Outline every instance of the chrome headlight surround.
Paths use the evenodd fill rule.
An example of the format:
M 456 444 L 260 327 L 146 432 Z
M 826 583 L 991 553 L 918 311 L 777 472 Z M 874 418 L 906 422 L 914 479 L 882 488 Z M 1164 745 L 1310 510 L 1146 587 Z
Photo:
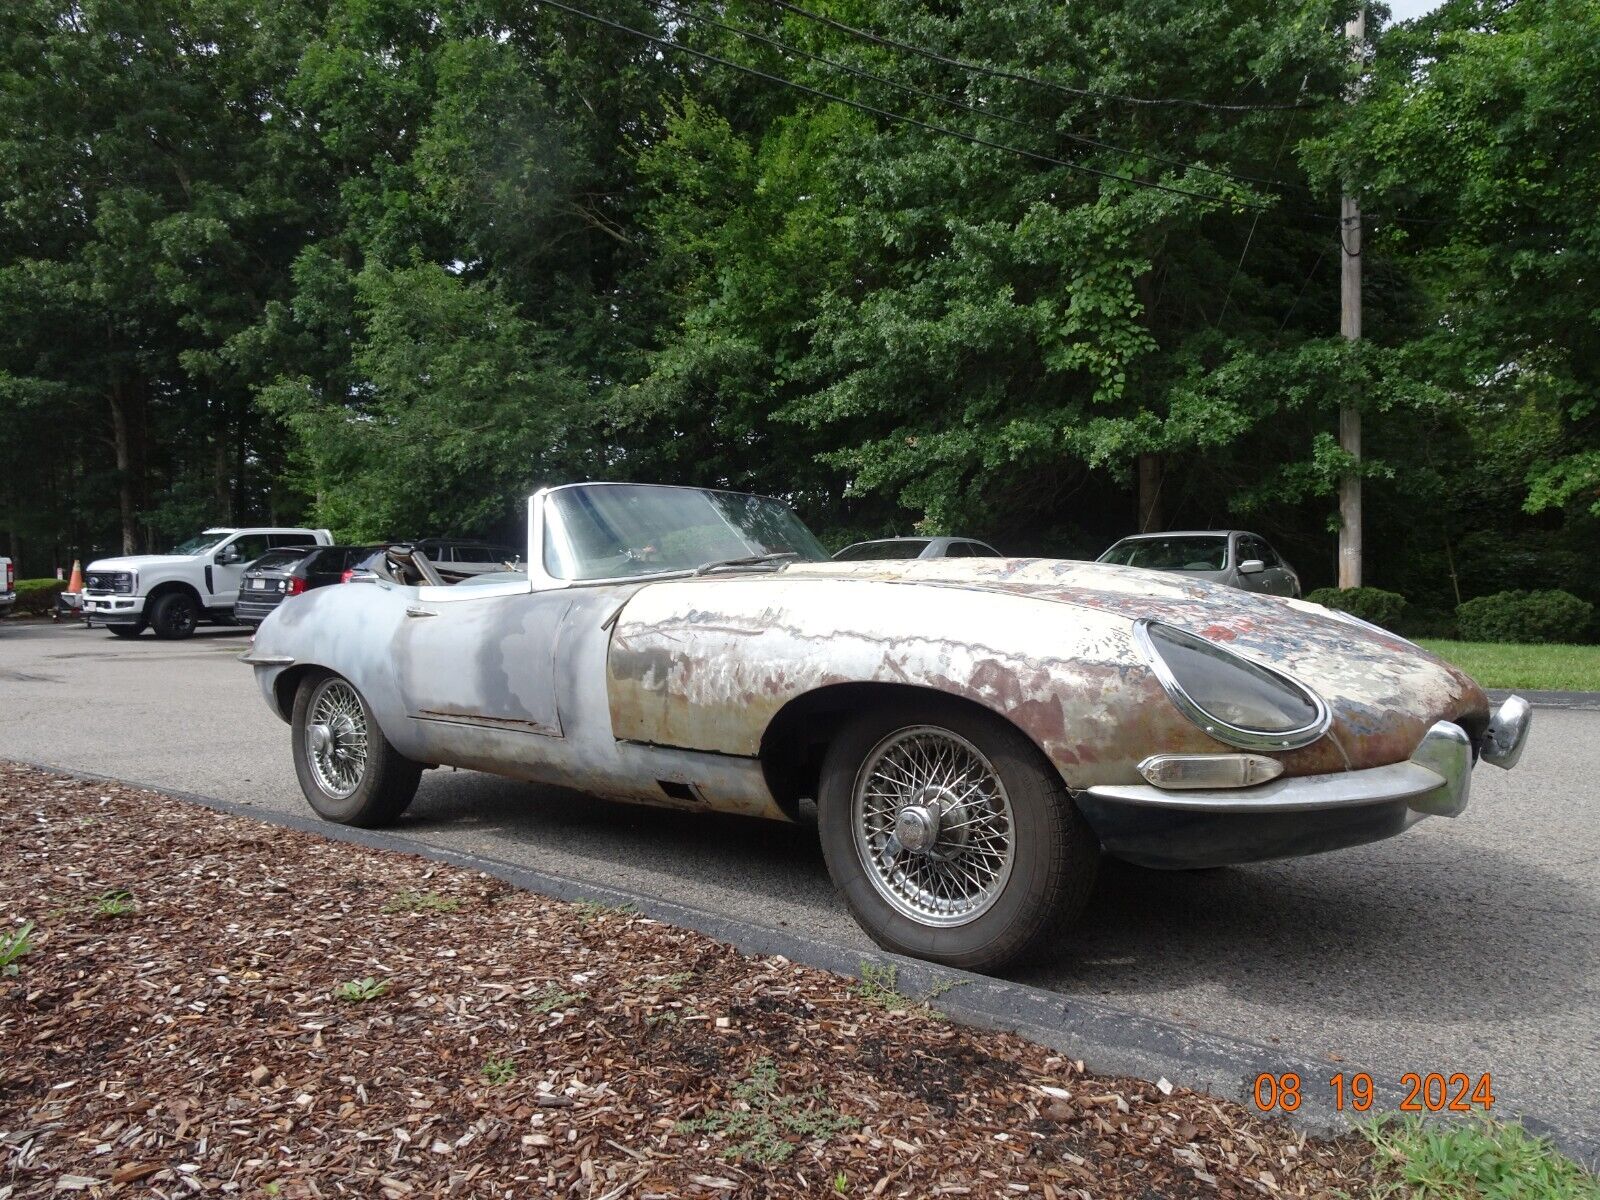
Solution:
M 1179 627 L 1145 617 L 1134 623 L 1134 639 L 1162 688 L 1181 712 L 1218 741 L 1245 750 L 1286 751 L 1308 746 L 1322 737 L 1331 725 L 1332 711 L 1317 693 L 1295 677 Z M 1150 631 L 1157 626 L 1163 635 L 1215 661 L 1217 668 L 1262 676 L 1300 696 L 1313 711 L 1312 719 L 1300 726 L 1284 729 L 1253 728 L 1230 722 L 1211 713 L 1194 698 L 1163 656 Z

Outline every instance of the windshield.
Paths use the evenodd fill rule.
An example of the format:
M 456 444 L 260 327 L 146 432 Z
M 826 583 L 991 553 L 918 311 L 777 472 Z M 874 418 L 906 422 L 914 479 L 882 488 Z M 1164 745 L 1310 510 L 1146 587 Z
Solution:
M 561 488 L 549 493 L 546 503 L 545 569 L 555 578 L 577 580 L 608 579 L 694 569 L 725 560 L 789 553 L 803 560 L 825 561 L 827 553 L 786 504 L 776 499 L 728 492 L 654 485 L 610 484 Z
M 198 535 L 180 543 L 166 553 L 174 555 L 196 555 L 201 554 L 213 548 L 222 542 L 229 534 L 209 533 Z
M 1168 571 L 1223 571 L 1227 565 L 1227 535 L 1211 536 L 1183 536 L 1128 539 L 1118 543 L 1100 557 L 1101 562 Z
M 920 556 L 929 543 L 926 539 L 904 539 L 902 540 L 867 542 L 846 547 L 835 556 L 835 561 L 848 561 L 902 559 L 914 559 Z
M 251 573 L 269 570 L 278 570 L 296 565 L 317 547 L 292 547 L 273 550 L 258 558 L 249 565 Z

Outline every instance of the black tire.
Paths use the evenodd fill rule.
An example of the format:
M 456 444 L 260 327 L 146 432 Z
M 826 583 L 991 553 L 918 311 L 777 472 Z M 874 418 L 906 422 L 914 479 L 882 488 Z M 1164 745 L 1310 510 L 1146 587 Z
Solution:
M 149 621 L 150 627 L 157 638 L 165 640 L 183 640 L 193 635 L 200 617 L 200 607 L 194 598 L 186 592 L 174 591 L 163 594 L 154 601 Z
M 393 823 L 411 803 L 419 785 L 421 765 L 401 755 L 385 738 L 363 696 L 345 679 L 329 672 L 304 678 L 296 692 L 291 721 L 294 762 L 298 781 L 313 810 L 326 821 L 365 828 L 376 828 Z M 354 789 L 343 793 L 329 784 L 329 768 L 314 762 L 312 716 L 320 699 L 335 688 L 343 689 L 353 701 L 365 731 L 365 757 L 355 775 Z
M 819 834 L 830 877 L 854 916 L 876 943 L 894 952 L 974 971 L 992 972 L 1023 960 L 1048 957 L 1061 930 L 1081 914 L 1092 892 L 1099 863 L 1099 842 L 1073 803 L 1058 772 L 1027 738 L 999 717 L 948 698 L 931 696 L 924 700 L 897 704 L 856 718 L 832 741 L 823 763 L 818 798 Z M 868 863 L 856 837 L 856 781 L 892 740 L 952 733 L 980 753 L 1002 786 L 1010 807 L 1011 866 L 987 906 L 961 924 L 937 924 L 915 918 L 889 902 L 880 888 L 893 888 Z M 969 810 L 955 824 L 970 824 Z M 936 732 L 924 736 L 911 732 L 920 728 Z
M 131 638 L 139 636 L 147 627 L 144 621 L 131 624 L 109 624 L 104 627 L 113 635 L 122 638 Z

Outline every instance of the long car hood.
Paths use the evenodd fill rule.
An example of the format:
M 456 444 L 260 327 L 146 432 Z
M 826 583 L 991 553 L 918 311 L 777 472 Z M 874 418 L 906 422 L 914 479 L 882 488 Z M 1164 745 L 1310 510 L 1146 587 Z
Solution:
M 151 554 L 100 559 L 92 562 L 84 568 L 85 572 L 102 572 L 135 570 L 168 564 L 189 561 L 191 556 Z
M 1489 703 L 1481 688 L 1461 671 L 1398 635 L 1352 621 L 1311 603 L 1256 593 L 1163 572 L 1082 561 L 1038 559 L 946 559 L 897 562 L 796 564 L 783 572 L 787 578 L 836 577 L 998 593 L 1054 602 L 1132 620 L 1149 618 L 1181 627 L 1299 677 L 1326 699 L 1335 713 L 1334 738 L 1292 755 L 1301 771 L 1328 770 L 1398 761 L 1408 756 L 1434 721 L 1445 718 L 1461 724 L 1476 741 L 1488 721 Z

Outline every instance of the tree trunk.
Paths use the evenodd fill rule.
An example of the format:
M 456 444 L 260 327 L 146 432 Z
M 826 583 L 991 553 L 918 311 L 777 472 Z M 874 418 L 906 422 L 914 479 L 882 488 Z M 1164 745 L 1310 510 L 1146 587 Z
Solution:
M 1164 465 L 1161 455 L 1154 453 L 1143 453 L 1138 458 L 1138 533 L 1157 532 L 1163 528 L 1161 492 L 1164 477 Z
M 213 495 L 219 518 L 218 523 L 224 525 L 232 524 L 233 497 L 229 477 L 229 455 L 225 429 L 219 428 L 214 436 L 212 450 Z
M 110 406 L 117 478 L 122 554 L 129 555 L 137 553 L 138 547 L 137 515 L 135 500 L 133 438 L 131 429 L 129 396 L 121 384 L 116 384 L 109 390 L 108 397 Z

